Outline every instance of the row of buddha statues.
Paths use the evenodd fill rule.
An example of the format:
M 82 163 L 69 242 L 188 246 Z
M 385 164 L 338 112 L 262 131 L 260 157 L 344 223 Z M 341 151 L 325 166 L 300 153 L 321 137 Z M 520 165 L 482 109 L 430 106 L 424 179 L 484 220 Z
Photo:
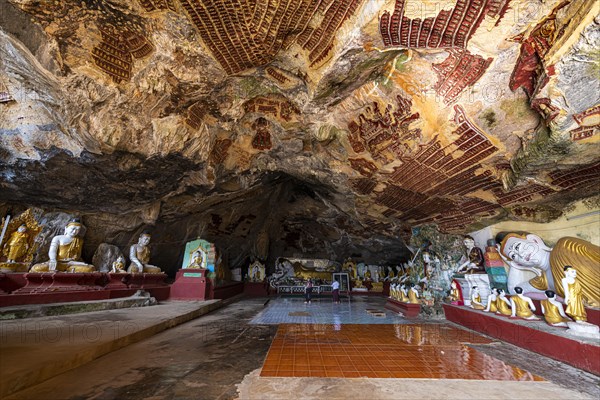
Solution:
M 82 260 L 83 239 L 79 236 L 84 228 L 79 219 L 74 219 L 67 223 L 63 234 L 54 236 L 51 241 L 48 253 L 48 260 L 28 267 L 28 257 L 32 244 L 32 239 L 29 233 L 27 224 L 21 224 L 10 236 L 3 247 L 3 254 L 7 260 L 0 263 L 0 270 L 7 272 L 32 272 L 36 273 L 51 272 L 84 273 L 97 271 L 95 266 Z M 150 251 L 149 244 L 152 236 L 147 232 L 143 232 L 138 238 L 138 242 L 130 246 L 129 256 L 130 262 L 129 266 L 125 268 L 125 259 L 121 256 L 113 262 L 111 272 L 118 273 L 162 273 L 160 268 L 150 264 Z
M 565 294 L 563 302 L 559 301 L 555 291 L 546 289 L 545 294 L 546 299 L 540 301 L 541 311 L 545 320 L 549 325 L 557 327 L 567 327 L 567 322 L 585 323 L 587 318 L 582 287 L 577 278 L 577 270 L 571 266 L 564 266 L 565 277 L 560 281 Z M 514 287 L 515 294 L 507 298 L 505 290 L 493 287 L 485 305 L 482 301 L 479 288 L 474 285 L 471 290 L 470 307 L 474 309 L 509 317 L 527 320 L 539 320 L 540 318 L 534 314 L 536 308 L 532 299 L 524 294 L 523 287 Z M 457 301 L 458 289 L 453 281 L 450 297 L 450 301 Z M 562 305 L 566 305 L 566 310 Z
M 419 304 L 419 286 L 412 283 L 407 284 L 405 283 L 392 283 L 390 286 L 390 294 L 389 298 L 396 300 L 400 302 L 412 304 Z

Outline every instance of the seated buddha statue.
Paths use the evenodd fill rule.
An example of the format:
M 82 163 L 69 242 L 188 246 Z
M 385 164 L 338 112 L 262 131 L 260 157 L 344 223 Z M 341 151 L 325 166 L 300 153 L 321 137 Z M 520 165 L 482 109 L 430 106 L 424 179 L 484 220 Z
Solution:
M 523 295 L 523 289 L 520 287 L 515 287 L 514 290 L 516 294 L 510 297 L 512 309 L 511 317 L 515 318 L 517 317 L 529 320 L 539 320 L 539 318 L 531 312 L 536 310 L 535 306 L 530 298 Z
M 116 261 L 113 262 L 110 273 L 126 273 L 125 266 L 125 260 L 123 256 L 119 256 Z
M 149 246 L 151 236 L 148 232 L 144 232 L 139 236 L 138 243 L 131 246 L 129 255 L 131 262 L 127 272 L 132 273 L 161 273 L 161 269 L 159 267 L 149 264 L 150 256 L 150 250 Z
M 198 248 L 192 254 L 190 264 L 185 268 L 192 269 L 205 269 L 206 267 L 206 254 L 202 249 Z
M 448 299 L 451 303 L 455 303 L 459 301 L 460 301 L 460 294 L 456 281 L 453 280 L 451 283 L 451 286 L 449 294 Z
M 15 232 L 13 232 L 9 239 L 6 243 L 4 247 L 4 252 L 7 258 L 7 263 L 14 263 L 22 261 L 22 258 L 26 255 L 29 248 L 28 240 L 29 238 L 26 225 L 22 224 Z
M 419 297 L 418 286 L 413 284 L 411 284 L 411 286 L 408 292 L 408 303 L 413 304 L 418 304 L 419 302 Z
M 498 296 L 496 302 L 497 311 L 496 314 L 508 316 L 512 315 L 511 303 L 506 297 L 506 293 L 503 289 L 499 289 L 498 292 Z
M 481 297 L 480 292 L 478 286 L 474 286 L 472 287 L 471 296 L 471 302 L 470 307 L 477 310 L 483 310 L 486 308 L 481 301 Z
M 568 265 L 564 267 L 565 278 L 561 281 L 564 294 L 564 301 L 567 306 L 566 313 L 576 322 L 581 323 L 587 321 L 587 314 L 584 306 L 583 299 L 584 295 L 582 287 L 577 279 L 577 270 L 571 266 Z
M 81 255 L 83 244 L 83 240 L 79 236 L 83 226 L 77 218 L 67 224 L 63 235 L 57 235 L 52 239 L 49 250 L 49 261 L 32 266 L 29 272 L 47 272 L 51 271 L 84 273 L 85 272 L 92 272 L 96 269 L 94 266 L 81 261 Z
M 556 300 L 556 293 L 548 289 L 545 293 L 547 299 L 541 301 L 541 309 L 545 320 L 549 325 L 557 327 L 567 327 L 567 322 L 572 321 L 567 316 L 564 311 L 562 303 Z
M 492 287 L 490 295 L 488 296 L 488 300 L 486 309 L 483 311 L 487 312 L 496 313 L 497 311 L 497 306 L 498 290 L 496 287 Z

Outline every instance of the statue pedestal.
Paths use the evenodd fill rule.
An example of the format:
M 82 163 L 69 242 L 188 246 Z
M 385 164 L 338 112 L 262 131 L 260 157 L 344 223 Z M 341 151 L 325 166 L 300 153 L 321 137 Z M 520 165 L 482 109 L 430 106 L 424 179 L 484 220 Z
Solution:
M 244 294 L 255 297 L 260 296 L 260 297 L 265 296 L 269 296 L 268 283 L 264 282 L 244 282 Z
M 420 304 L 416 304 L 401 302 L 391 298 L 388 298 L 386 302 L 385 308 L 395 312 L 400 313 L 407 318 L 414 318 L 418 316 L 420 312 Z
M 600 340 L 600 328 L 596 325 L 585 322 L 581 323 L 573 322 L 567 322 L 568 327 L 567 334 L 574 336 L 578 336 L 585 337 L 593 339 Z
M 170 294 L 170 299 L 181 300 L 206 300 L 208 296 L 208 280 L 206 276 L 209 271 L 206 269 L 180 269 L 177 273 L 175 282 L 172 284 Z
M 564 328 L 553 327 L 549 326 L 543 321 L 529 321 L 513 319 L 464 307 L 443 304 L 444 312 L 447 320 L 463 326 L 474 331 L 508 342 L 523 348 L 563 362 L 600 376 L 600 347 L 597 342 L 591 339 L 571 336 L 566 333 Z
M 26 263 L 14 262 L 16 263 L 0 262 L 0 272 L 5 273 L 23 273 L 28 271 L 28 264 Z
M 132 275 L 128 273 L 107 273 L 109 281 L 106 286 L 106 289 L 128 289 L 127 283 Z

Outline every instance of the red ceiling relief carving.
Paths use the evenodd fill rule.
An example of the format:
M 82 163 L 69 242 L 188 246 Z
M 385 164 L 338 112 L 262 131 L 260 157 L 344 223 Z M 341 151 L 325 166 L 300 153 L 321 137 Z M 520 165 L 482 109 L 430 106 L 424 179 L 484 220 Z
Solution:
M 111 77 L 115 83 L 120 83 L 123 81 L 128 81 L 131 77 L 133 58 L 143 58 L 149 55 L 155 49 L 145 37 L 129 31 L 119 32 L 115 29 L 110 27 L 104 27 L 100 29 L 102 40 L 100 44 L 92 49 L 92 56 L 96 65 Z
M 502 206 L 506 206 L 521 203 L 526 203 L 532 201 L 535 197 L 539 198 L 556 192 L 553 189 L 536 183 L 530 183 L 525 186 L 520 188 L 516 188 L 508 192 L 504 192 L 501 188 L 495 188 L 493 192 L 498 201 Z
M 368 107 L 366 112 L 359 116 L 358 122 L 353 121 L 349 123 L 348 127 L 350 132 L 348 136 L 351 146 L 357 154 L 367 149 L 375 160 L 385 158 L 380 154 L 386 150 L 390 150 L 392 154 L 401 155 L 406 152 L 404 143 L 408 140 L 421 138 L 421 130 L 417 128 L 413 129 L 409 128 L 410 123 L 419 119 L 419 113 L 411 113 L 412 101 L 403 97 L 398 94 L 396 111 L 392 112 L 392 105 L 388 104 L 383 112 L 380 109 L 378 103 L 374 102 L 372 107 Z
M 600 105 L 597 105 L 581 113 L 573 115 L 573 117 L 577 123 L 578 123 L 579 127 L 570 131 L 570 136 L 573 141 L 577 141 L 587 139 L 597 134 L 600 130 Z
M 220 164 L 224 162 L 227 157 L 229 149 L 232 144 L 232 140 L 228 139 L 221 139 L 216 141 L 214 145 L 209 158 L 212 162 L 216 164 Z
M 536 86 L 542 87 L 547 83 L 548 79 L 543 69 L 541 62 L 542 58 L 546 55 L 556 40 L 563 35 L 565 27 L 558 29 L 556 23 L 556 15 L 559 10 L 568 5 L 571 1 L 563 1 L 543 20 L 538 24 L 527 38 L 522 35 L 516 36 L 515 40 L 521 42 L 520 53 L 510 79 L 509 86 L 512 91 L 522 87 L 530 96 L 534 93 Z
M 252 147 L 259 150 L 267 150 L 272 148 L 271 135 L 269 129 L 270 125 L 269 121 L 262 117 L 258 117 L 252 124 L 252 129 L 256 132 L 254 137 L 252 141 Z
M 138 1 L 145 11 L 149 12 L 167 10 L 176 11 L 175 0 L 138 0 Z
M 377 184 L 377 181 L 373 179 L 364 178 L 355 179 L 351 180 L 351 183 L 356 192 L 362 195 L 370 195 Z
M 279 51 L 288 47 L 295 41 L 308 51 L 311 65 L 317 64 L 327 56 L 332 47 L 336 32 L 343 23 L 354 14 L 361 4 L 363 0 L 282 0 L 275 3 L 263 1 L 245 0 L 179 0 L 185 11 L 198 30 L 204 42 L 218 61 L 228 74 L 233 74 L 269 63 Z M 309 26 L 309 22 L 318 15 L 321 24 L 313 28 Z
M 349 159 L 352 168 L 357 171 L 362 175 L 367 177 L 371 177 L 378 170 L 377 166 L 373 163 L 367 160 L 362 158 L 356 159 Z
M 486 16 L 501 17 L 508 6 L 509 0 L 458 0 L 456 6 L 450 10 L 441 10 L 436 17 L 419 18 L 411 19 L 405 17 L 405 6 L 406 0 L 396 0 L 394 12 L 385 11 L 380 19 L 379 29 L 385 47 L 400 46 L 410 48 L 465 48 L 469 40 Z
M 260 113 L 273 116 L 275 118 L 282 121 L 288 122 L 300 114 L 300 110 L 286 98 L 280 95 L 273 95 L 269 96 L 258 96 L 244 103 L 243 105 L 245 113 Z
M 552 184 L 560 187 L 564 189 L 570 189 L 588 187 L 597 188 L 600 183 L 600 161 L 594 163 L 567 170 L 559 170 L 551 172 L 549 175 L 552 180 Z
M 434 88 L 437 94 L 443 97 L 445 104 L 450 104 L 456 101 L 460 94 L 465 88 L 474 84 L 480 79 L 493 60 L 492 58 L 485 59 L 478 55 L 471 54 L 468 50 L 458 49 L 451 49 L 447 58 L 441 63 L 431 65 L 438 76 L 438 81 Z

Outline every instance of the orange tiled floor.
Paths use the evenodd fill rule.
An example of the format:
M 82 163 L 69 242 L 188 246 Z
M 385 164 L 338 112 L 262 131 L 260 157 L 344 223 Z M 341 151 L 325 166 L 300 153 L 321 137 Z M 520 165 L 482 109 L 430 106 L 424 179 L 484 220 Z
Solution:
M 440 324 L 388 325 L 308 325 L 283 324 L 279 327 L 262 369 L 261 376 L 278 377 L 335 377 L 408 378 L 472 379 L 489 380 L 544 380 L 539 377 L 487 355 L 467 346 L 463 343 L 487 344 L 491 341 L 477 334 Z

